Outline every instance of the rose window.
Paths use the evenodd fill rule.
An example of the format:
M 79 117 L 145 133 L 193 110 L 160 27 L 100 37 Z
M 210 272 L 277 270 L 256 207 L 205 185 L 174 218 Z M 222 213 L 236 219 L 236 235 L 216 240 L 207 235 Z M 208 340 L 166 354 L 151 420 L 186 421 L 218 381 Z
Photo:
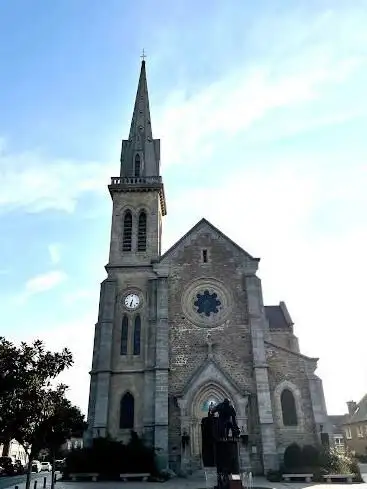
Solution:
M 199 293 L 195 296 L 197 298 L 193 305 L 197 308 L 197 314 L 203 314 L 207 317 L 210 317 L 211 314 L 217 314 L 221 305 L 221 301 L 219 300 L 217 295 L 215 292 L 211 293 L 207 289 L 203 293 Z

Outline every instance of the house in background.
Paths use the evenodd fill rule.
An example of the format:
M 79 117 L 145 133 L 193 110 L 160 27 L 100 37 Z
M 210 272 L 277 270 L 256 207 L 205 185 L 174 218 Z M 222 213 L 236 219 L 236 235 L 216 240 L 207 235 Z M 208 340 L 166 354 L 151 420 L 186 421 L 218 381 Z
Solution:
M 367 393 L 358 404 L 353 401 L 347 402 L 348 410 L 348 414 L 344 416 L 343 426 L 346 444 L 348 448 L 356 455 L 360 457 L 362 456 L 367 458 Z
M 347 415 L 330 415 L 329 418 L 329 422 L 332 429 L 332 436 L 331 445 L 335 447 L 340 453 L 345 453 L 346 449 L 346 444 L 344 426 L 343 426 Z
M 12 458 L 14 460 L 20 460 L 23 466 L 25 466 L 28 461 L 28 456 L 25 450 L 22 445 L 21 445 L 14 439 L 10 441 L 10 442 L 5 448 L 4 445 L 0 445 L 0 456 L 8 456 Z
M 72 437 L 63 444 L 61 448 L 62 450 L 63 451 L 68 452 L 74 449 L 79 449 L 83 448 L 83 437 L 81 436 L 74 436 L 76 437 Z

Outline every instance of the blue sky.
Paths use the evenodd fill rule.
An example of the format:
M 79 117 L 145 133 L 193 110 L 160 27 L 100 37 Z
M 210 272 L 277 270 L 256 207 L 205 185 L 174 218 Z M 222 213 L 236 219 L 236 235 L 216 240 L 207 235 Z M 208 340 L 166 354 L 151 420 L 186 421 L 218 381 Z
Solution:
M 70 398 L 86 410 L 94 326 L 97 316 L 99 288 L 107 261 L 111 205 L 107 187 L 110 176 L 118 175 L 120 140 L 127 137 L 139 72 L 141 50 L 145 47 L 154 137 L 162 138 L 162 167 L 168 204 L 164 227 L 164 248 L 169 246 L 204 216 L 252 254 L 261 257 L 260 272 L 266 304 L 275 304 L 284 299 L 292 315 L 303 352 L 320 358 L 319 373 L 323 379 L 329 412 L 342 413 L 347 399 L 359 399 L 365 392 L 365 319 L 364 315 L 367 235 L 366 217 L 367 155 L 366 129 L 367 113 L 367 0 L 329 0 L 176 1 L 61 0 L 57 2 L 15 0 L 0 3 L 0 176 L 0 288 L 1 334 L 15 341 L 43 337 L 51 349 L 69 345 L 75 354 L 75 366 L 63 378 L 71 386 Z

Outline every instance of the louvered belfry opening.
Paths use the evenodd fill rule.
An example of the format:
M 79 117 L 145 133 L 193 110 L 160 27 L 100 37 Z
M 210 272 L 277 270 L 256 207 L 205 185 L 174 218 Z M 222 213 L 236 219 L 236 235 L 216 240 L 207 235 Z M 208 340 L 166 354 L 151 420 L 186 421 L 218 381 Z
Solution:
M 127 210 L 125 213 L 123 225 L 123 251 L 126 252 L 131 251 L 132 247 L 132 216 L 131 211 Z
M 146 244 L 147 238 L 146 234 L 147 228 L 147 217 L 145 211 L 141 211 L 139 215 L 138 226 L 138 251 L 146 251 Z

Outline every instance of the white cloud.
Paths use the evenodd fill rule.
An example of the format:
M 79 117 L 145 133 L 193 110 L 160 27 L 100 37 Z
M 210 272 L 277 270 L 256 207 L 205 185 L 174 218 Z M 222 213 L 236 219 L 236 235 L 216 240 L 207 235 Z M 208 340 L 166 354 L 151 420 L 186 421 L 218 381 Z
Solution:
M 39 151 L 19 152 L 9 152 L 6 148 L 3 138 L 3 144 L 0 148 L 0 166 L 2 174 L 2 191 L 0 195 L 0 212 L 21 208 L 29 212 L 39 212 L 49 209 L 59 210 L 72 213 L 75 209 L 79 198 L 89 192 L 105 192 L 110 177 L 116 170 L 116 165 L 112 166 L 106 163 L 86 162 L 52 159 Z
M 326 11 L 306 20 L 292 11 L 284 16 L 257 19 L 255 28 L 249 39 L 243 34 L 249 48 L 246 59 L 239 53 L 239 58 L 233 61 L 232 70 L 221 73 L 210 85 L 200 86 L 197 80 L 185 80 L 185 88 L 178 88 L 165 97 L 163 106 L 154 111 L 154 129 L 163 138 L 162 151 L 162 161 L 164 165 L 178 164 L 197 165 L 205 160 L 209 152 L 213 153 L 215 148 L 231 141 L 239 134 L 255 140 L 266 140 L 306 130 L 313 127 L 337 123 L 367 112 L 367 107 L 363 96 L 365 84 L 362 71 L 366 66 L 366 56 L 361 44 L 361 35 L 366 38 L 356 27 L 356 23 L 361 27 L 367 20 L 365 13 L 351 9 L 347 12 Z M 265 54 L 258 56 L 256 50 L 263 42 L 266 46 Z M 262 127 L 268 118 L 271 122 L 270 127 Z M 355 103 L 356 90 L 361 95 Z
M 61 260 L 61 245 L 56 243 L 52 244 L 51 243 L 48 247 L 49 254 L 50 256 L 51 264 L 54 265 L 58 264 Z
M 60 270 L 53 270 L 36 276 L 29 279 L 25 284 L 24 290 L 21 295 L 16 298 L 16 301 L 20 303 L 24 302 L 32 296 L 35 295 L 46 292 L 58 286 L 62 283 L 68 278 L 66 273 Z

